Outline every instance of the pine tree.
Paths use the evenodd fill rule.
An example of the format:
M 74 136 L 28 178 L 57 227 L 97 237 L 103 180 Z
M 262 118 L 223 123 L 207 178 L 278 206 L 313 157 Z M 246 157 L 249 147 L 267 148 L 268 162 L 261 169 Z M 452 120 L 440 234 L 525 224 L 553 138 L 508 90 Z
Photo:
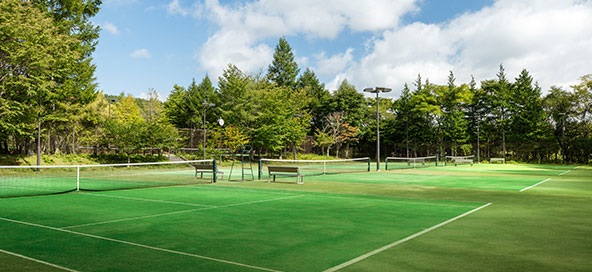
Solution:
M 281 37 L 279 41 L 278 45 L 276 46 L 272 64 L 268 68 L 268 79 L 275 84 L 280 87 L 287 87 L 294 90 L 296 87 L 296 80 L 299 73 L 299 69 L 297 64 L 294 59 L 294 55 L 290 46 L 288 42 L 285 37 Z

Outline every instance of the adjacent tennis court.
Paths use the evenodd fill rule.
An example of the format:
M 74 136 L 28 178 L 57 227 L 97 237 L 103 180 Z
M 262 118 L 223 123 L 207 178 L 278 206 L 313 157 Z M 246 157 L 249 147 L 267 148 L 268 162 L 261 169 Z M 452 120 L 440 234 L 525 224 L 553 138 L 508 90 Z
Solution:
M 559 175 L 574 167 L 557 166 L 544 168 L 528 165 L 499 165 L 484 164 L 471 166 L 465 165 L 456 167 L 454 166 L 437 166 L 408 169 L 399 169 L 384 171 L 377 175 L 373 174 L 369 175 L 363 172 L 351 173 L 347 175 L 327 175 L 316 178 L 315 180 L 321 182 L 337 182 L 371 184 L 380 184 L 391 185 L 393 184 L 438 187 L 443 187 L 463 189 L 502 190 L 518 191 L 542 181 L 550 177 Z
M 131 169 L 125 167 L 109 173 L 93 170 L 85 175 L 78 173 L 78 182 L 91 187 L 85 191 L 71 191 L 72 178 L 68 178 L 68 186 L 60 186 L 65 191 L 39 192 L 39 196 L 14 196 L 14 186 L 23 190 L 29 181 L 37 191 L 43 179 L 28 180 L 18 171 L 12 171 L 0 189 L 9 192 L 0 201 L 0 259 L 8 270 L 83 271 L 330 271 L 402 269 L 409 270 L 427 265 L 401 261 L 400 256 L 410 256 L 409 261 L 418 258 L 415 247 L 438 240 L 433 238 L 463 230 L 468 238 L 496 227 L 497 213 L 510 202 L 518 209 L 549 209 L 534 201 L 532 192 L 540 192 L 541 187 L 552 188 L 558 184 L 579 185 L 576 203 L 592 197 L 589 174 L 592 170 L 564 166 L 488 165 L 433 167 L 375 172 L 351 171 L 337 174 L 309 175 L 303 185 L 296 184 L 294 177 L 281 177 L 277 183 L 267 183 L 265 172 L 260 180 L 239 182 L 221 179 L 216 183 L 209 183 L 209 177 L 197 178 L 193 168 L 176 166 L 152 167 L 133 174 Z M 573 195 L 563 188 L 552 192 L 565 201 Z M 457 236 L 452 240 L 437 243 L 432 249 L 462 242 Z M 122 187 L 113 186 L 121 177 L 128 182 Z M 484 241 L 498 241 L 498 237 L 479 237 Z M 466 254 L 465 261 L 470 263 L 468 252 L 456 252 L 461 255 Z M 580 248 L 570 256 L 581 256 Z M 490 226 L 473 228 L 474 224 Z M 541 196 L 547 203 L 550 196 Z M 565 183 L 554 181 L 563 179 Z

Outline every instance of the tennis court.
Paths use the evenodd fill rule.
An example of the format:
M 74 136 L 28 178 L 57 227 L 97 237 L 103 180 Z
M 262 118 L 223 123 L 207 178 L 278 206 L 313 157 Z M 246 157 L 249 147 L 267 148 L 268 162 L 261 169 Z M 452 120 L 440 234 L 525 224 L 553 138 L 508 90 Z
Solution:
M 471 166 L 465 165 L 456 167 L 454 166 L 437 166 L 408 169 L 401 169 L 382 171 L 378 177 L 374 174 L 369 175 L 363 172 L 351 173 L 347 175 L 328 175 L 322 176 L 316 179 L 318 181 L 356 183 L 394 185 L 392 184 L 438 187 L 445 187 L 463 189 L 502 190 L 518 191 L 538 183 L 550 177 L 559 175 L 573 168 L 569 166 L 552 166 L 544 168 L 530 165 L 500 165 L 482 164 Z
M 280 177 L 280 182 L 268 183 L 264 174 L 262 180 L 240 182 L 221 180 L 211 185 L 207 179 L 196 179 L 191 169 L 159 169 L 143 179 L 138 175 L 127 175 L 130 183 L 138 185 L 132 190 L 113 190 L 113 186 L 97 187 L 93 190 L 35 196 L 0 198 L 0 259 L 5 264 L 1 270 L 56 271 L 353 271 L 359 270 L 374 271 L 399 268 L 410 271 L 429 268 L 438 261 L 415 263 L 422 254 L 431 254 L 436 249 L 462 241 L 457 232 L 476 241 L 501 241 L 488 237 L 473 238 L 493 227 L 498 213 L 508 214 L 500 209 L 511 203 L 517 210 L 548 209 L 532 199 L 540 187 L 553 188 L 559 184 L 578 185 L 578 195 L 564 188 L 552 191 L 566 201 L 573 196 L 576 204 L 591 198 L 589 170 L 564 166 L 476 165 L 453 167 L 434 167 L 376 172 L 353 171 L 345 173 L 307 176 L 305 185 L 297 185 L 292 177 Z M 573 257 L 585 255 L 590 246 L 564 253 Z M 466 255 L 463 260 L 472 266 L 469 244 L 459 256 Z M 439 237 L 454 234 L 454 241 L 441 242 Z M 416 250 L 436 241 L 440 242 L 426 251 Z M 568 207 L 582 213 L 582 207 L 569 202 Z M 96 179 L 80 176 L 80 183 L 86 179 L 103 184 Z M 565 180 L 566 184 L 555 181 L 540 183 L 546 179 Z M 580 260 L 571 264 L 587 265 L 589 261 Z M 151 180 L 158 183 L 154 186 L 145 186 Z M 116 189 L 129 189 L 129 184 Z M 476 224 L 490 227 L 472 227 Z M 440 255 L 451 254 L 445 250 Z M 558 204 L 543 197 L 548 202 Z

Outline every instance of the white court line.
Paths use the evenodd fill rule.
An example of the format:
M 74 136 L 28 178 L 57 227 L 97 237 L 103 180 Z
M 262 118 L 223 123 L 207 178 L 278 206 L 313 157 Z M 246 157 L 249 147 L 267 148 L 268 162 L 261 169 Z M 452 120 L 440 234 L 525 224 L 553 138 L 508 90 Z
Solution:
M 150 246 L 142 244 L 125 241 L 101 236 L 68 230 L 22 221 L 16 220 L 0 217 L 0 220 L 25 225 L 67 233 L 82 236 L 103 240 L 114 242 L 137 247 L 170 253 L 180 255 L 213 261 L 228 264 L 249 268 L 264 271 L 280 272 L 282 271 L 267 268 L 250 265 L 227 260 L 210 257 L 184 252 L 162 248 Z
M 84 224 L 74 225 L 69 226 L 61 227 L 61 229 L 69 229 L 83 227 L 98 225 L 108 224 L 113 223 L 129 221 L 144 219 L 151 218 L 166 216 L 192 212 L 201 210 L 214 209 L 210 207 L 203 207 L 205 208 L 201 208 L 186 210 L 172 212 L 157 214 L 142 216 L 134 217 L 119 219 L 104 221 Z
M 424 230 L 382 247 L 374 250 L 343 263 L 334 267 L 328 269 L 323 272 L 333 272 L 349 266 L 377 254 L 394 247 L 418 237 L 429 232 L 455 221 L 480 210 L 489 206 L 493 203 L 488 203 L 484 205 L 450 219 Z
M 544 180 L 533 185 L 527 187 L 520 190 L 520 192 L 523 192 L 539 185 L 551 180 L 551 178 L 548 178 Z
M 69 268 L 54 264 L 44 261 L 26 256 L 19 254 L 13 252 L 7 251 L 0 249 L 0 252 L 3 253 L 17 257 L 31 261 L 41 264 L 49 266 L 60 269 L 65 271 L 76 272 L 80 272 L 77 270 L 71 269 Z
M 570 170 L 566 170 L 568 171 L 563 172 L 557 175 L 562 176 L 572 171 Z
M 262 200 L 253 201 L 240 203 L 229 204 L 220 206 L 211 206 L 193 209 L 164 213 L 149 215 L 134 217 L 119 219 L 98 222 L 76 225 L 62 227 L 59 229 L 68 229 L 98 225 L 129 221 L 158 217 L 192 212 L 197 211 L 208 210 L 222 208 L 238 206 L 269 202 L 287 199 L 305 196 L 303 195 L 294 195 L 292 196 L 278 198 Z
M 180 202 L 161 200 L 154 199 L 140 198 L 122 196 L 110 195 L 94 193 L 85 193 L 85 195 L 88 195 L 102 197 L 116 198 L 121 199 L 132 200 L 146 202 L 152 202 L 170 204 L 175 204 L 191 206 L 208 207 L 215 207 L 217 206 L 210 205 L 191 203 L 184 202 Z

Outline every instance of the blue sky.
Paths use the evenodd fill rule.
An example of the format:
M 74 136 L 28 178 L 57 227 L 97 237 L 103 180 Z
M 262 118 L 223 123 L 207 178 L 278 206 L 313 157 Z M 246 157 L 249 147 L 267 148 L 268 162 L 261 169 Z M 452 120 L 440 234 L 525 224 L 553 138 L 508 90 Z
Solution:
M 252 0 L 248 1 L 216 0 L 104 0 L 101 10 L 92 21 L 102 28 L 97 49 L 93 55 L 99 89 L 108 94 L 128 93 L 141 98 L 151 89 L 156 90 L 164 101 L 175 84 L 186 86 L 194 79 L 199 83 L 207 73 L 215 83 L 230 62 L 249 74 L 265 72 L 272 59 L 273 51 L 280 37 L 285 37 L 292 47 L 301 70 L 312 69 L 329 90 L 334 90 L 344 78 L 360 90 L 366 87 L 383 86 L 394 89 L 388 96 L 398 97 L 404 83 L 413 83 L 418 74 L 434 83 L 445 84 L 450 71 L 454 72 L 458 84 L 469 82 L 472 75 L 478 81 L 494 78 L 501 63 L 505 66 L 508 78 L 516 78 L 522 69 L 527 69 L 544 90 L 554 85 L 566 88 L 577 82 L 580 76 L 592 73 L 592 0 L 323 0 Z

